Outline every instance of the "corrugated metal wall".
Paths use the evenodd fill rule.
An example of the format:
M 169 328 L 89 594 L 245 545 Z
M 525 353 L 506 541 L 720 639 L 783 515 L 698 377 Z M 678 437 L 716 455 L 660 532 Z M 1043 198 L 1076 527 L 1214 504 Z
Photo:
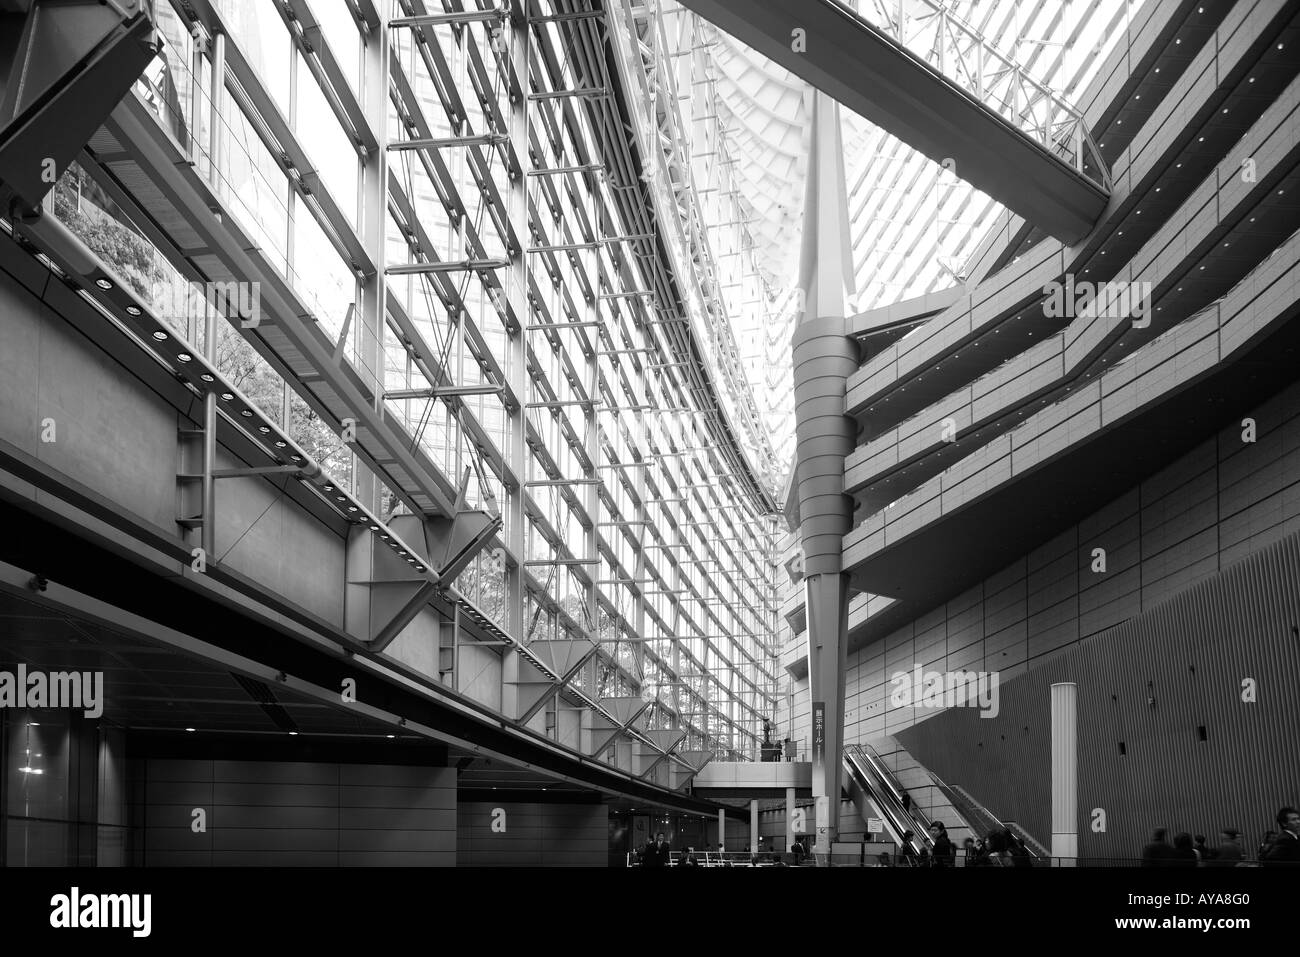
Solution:
M 947 782 L 962 785 L 1000 818 L 1016 820 L 1047 844 L 1050 808 L 1049 695 L 1052 682 L 1073 680 L 1078 686 L 1080 856 L 1085 857 L 1137 857 L 1154 826 L 1207 835 L 1212 845 L 1221 827 L 1239 827 L 1248 852 L 1254 849 L 1281 804 L 1300 804 L 1300 609 L 1300 534 L 1293 534 L 1177 596 L 1105 632 L 1068 647 L 1000 688 L 1000 715 L 983 719 L 977 709 L 954 708 L 896 734 L 908 751 Z M 1092 830 L 1094 809 L 1105 810 L 1106 831 Z M 1243 700 L 1248 679 L 1256 686 L 1254 702 Z

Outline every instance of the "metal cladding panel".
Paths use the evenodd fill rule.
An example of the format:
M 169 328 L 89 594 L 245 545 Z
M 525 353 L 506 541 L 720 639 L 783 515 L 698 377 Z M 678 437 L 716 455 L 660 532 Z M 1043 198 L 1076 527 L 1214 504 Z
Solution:
M 1079 845 L 1081 858 L 1137 857 L 1154 827 L 1205 835 L 1212 843 L 1222 827 L 1241 828 L 1245 847 L 1252 850 L 1281 804 L 1294 803 L 1300 758 L 1293 744 L 1300 730 L 1295 690 L 1300 684 L 1300 534 L 1294 534 L 1135 618 L 1049 658 L 1022 677 L 1001 686 L 998 716 L 984 719 L 974 708 L 952 708 L 899 733 L 900 742 L 924 765 L 948 783 L 963 786 L 998 817 L 1016 821 L 1041 840 L 1050 835 L 1050 685 L 1057 681 L 1075 681 L 1079 689 Z M 1105 831 L 1091 829 L 1098 810 L 1105 813 Z M 1255 701 L 1242 700 L 1253 681 Z

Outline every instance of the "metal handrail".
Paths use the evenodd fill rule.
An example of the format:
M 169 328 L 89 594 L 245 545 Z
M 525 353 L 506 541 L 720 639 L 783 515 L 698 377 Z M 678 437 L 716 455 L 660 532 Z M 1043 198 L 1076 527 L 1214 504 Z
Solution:
M 877 771 L 859 744 L 845 748 L 844 760 L 849 772 L 865 794 L 886 818 L 899 843 L 903 844 L 903 835 L 910 831 L 914 837 L 907 845 L 917 855 L 923 850 L 931 850 L 934 842 L 929 836 L 927 828 L 917 829 L 915 820 L 903 807 L 900 799 L 888 786 L 882 789 Z
M 903 789 L 891 771 L 885 766 L 878 753 L 869 745 L 856 745 L 870 762 L 878 777 L 890 790 L 895 799 L 915 825 L 919 825 L 919 833 L 927 833 L 933 819 L 923 816 L 914 800 L 910 802 L 910 806 L 903 803 L 902 798 Z

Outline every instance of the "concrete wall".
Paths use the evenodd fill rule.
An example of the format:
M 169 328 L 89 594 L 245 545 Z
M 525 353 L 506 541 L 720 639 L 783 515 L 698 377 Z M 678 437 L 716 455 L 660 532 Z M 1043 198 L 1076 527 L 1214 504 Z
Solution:
M 1250 412 L 1257 429 L 1256 442 L 1243 442 L 1241 423 L 1232 423 L 1158 473 L 978 585 L 849 657 L 846 685 L 846 743 L 865 742 L 899 731 L 940 712 L 933 709 L 890 706 L 890 676 L 914 667 L 939 671 L 966 669 L 997 671 L 1004 683 L 1040 663 L 1047 655 L 1114 627 L 1226 569 L 1300 527 L 1300 388 L 1297 384 Z M 809 732 L 808 681 L 788 679 L 777 730 L 806 738 Z M 1106 549 L 1106 572 L 1092 572 L 1094 548 Z
M 608 866 L 609 830 L 608 808 L 601 804 L 529 803 L 504 801 L 464 803 L 457 808 L 457 866 L 494 867 L 542 866 L 572 866 L 603 867 Z M 495 831 L 493 821 L 499 822 Z
M 176 405 L 198 408 L 181 392 L 165 397 L 81 333 L 68 318 L 85 322 L 90 308 L 67 289 L 52 280 L 45 297 L 58 308 L 51 308 L 0 270 L 0 440 L 34 458 L 179 542 L 177 475 L 180 458 L 178 429 L 197 427 Z M 283 476 L 276 479 L 227 479 L 217 482 L 217 559 L 333 625 L 343 626 L 343 539 L 282 492 L 291 480 Z M 246 465 L 219 448 L 218 468 Z M 0 266 L 19 268 L 14 251 L 6 246 Z
M 148 759 L 135 764 L 133 779 L 133 818 L 139 837 L 136 863 L 148 866 L 454 866 L 456 862 L 456 772 L 449 768 L 256 761 Z M 196 833 L 191 829 L 196 807 L 206 810 L 206 832 Z

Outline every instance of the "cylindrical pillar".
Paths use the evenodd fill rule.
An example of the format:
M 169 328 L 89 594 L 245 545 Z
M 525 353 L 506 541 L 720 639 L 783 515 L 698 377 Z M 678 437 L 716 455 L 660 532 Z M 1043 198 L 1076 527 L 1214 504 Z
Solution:
M 718 851 L 725 851 L 725 844 L 726 820 L 725 811 L 721 809 L 718 812 Z
M 1078 851 L 1077 687 L 1074 682 L 1060 682 L 1051 685 L 1051 737 L 1052 855 L 1057 866 L 1074 867 Z
M 759 805 L 756 799 L 750 800 L 750 851 L 752 855 L 758 852 L 759 838 Z
M 795 800 L 796 792 L 795 788 L 787 788 L 785 806 L 786 834 L 786 853 L 792 847 L 797 837 L 794 820 L 796 808 Z
M 202 512 L 201 543 L 204 564 L 217 561 L 215 478 L 217 439 L 217 395 L 215 391 L 207 390 L 204 397 L 202 480 L 201 485 L 201 506 Z M 217 363 L 217 308 L 212 296 L 208 294 L 205 299 L 204 357 L 214 368 Z

